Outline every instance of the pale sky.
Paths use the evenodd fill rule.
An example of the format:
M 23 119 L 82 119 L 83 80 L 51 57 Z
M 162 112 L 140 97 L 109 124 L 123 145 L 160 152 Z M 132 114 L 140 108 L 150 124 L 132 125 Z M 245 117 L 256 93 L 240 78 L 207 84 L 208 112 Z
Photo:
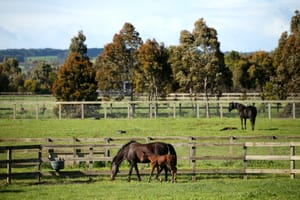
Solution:
M 222 52 L 234 50 L 245 52 L 262 50 L 271 51 L 277 47 L 281 33 L 289 30 L 290 20 L 295 10 L 300 9 L 300 0 L 177 0 L 64 0 L 0 0 L 0 49 L 21 48 L 49 48 L 68 49 L 72 37 L 76 35 L 79 30 L 83 30 L 88 48 L 102 48 L 106 44 L 111 42 L 114 34 L 119 32 L 126 21 L 133 24 L 145 43 L 147 39 L 155 39 L 159 42 L 164 42 L 166 46 L 175 45 L 179 43 L 180 32 L 185 29 L 192 32 L 195 21 L 203 17 L 207 25 L 217 30 Z

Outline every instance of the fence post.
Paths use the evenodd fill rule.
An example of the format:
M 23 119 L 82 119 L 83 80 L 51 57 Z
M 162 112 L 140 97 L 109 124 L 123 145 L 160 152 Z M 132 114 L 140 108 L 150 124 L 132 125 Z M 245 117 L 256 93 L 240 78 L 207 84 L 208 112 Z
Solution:
M 81 119 L 84 119 L 84 104 L 82 102 L 81 107 Z
M 268 118 L 271 119 L 271 105 L 269 101 L 268 106 Z
M 200 106 L 198 102 L 196 105 L 197 118 L 201 117 L 200 116 Z
M 179 103 L 179 115 L 183 114 L 182 113 L 182 105 L 180 101 Z
M 153 103 L 149 102 L 149 118 L 152 118 L 153 113 L 152 112 L 152 104 Z
M 39 104 L 36 104 L 35 109 L 35 113 L 37 121 L 39 118 L 39 112 L 38 114 L 39 110 Z
M 39 161 L 38 168 L 38 180 L 39 184 L 41 180 L 41 175 L 42 177 L 41 172 L 42 157 L 42 147 L 40 144 L 38 151 L 38 157 Z
M 62 109 L 61 108 L 61 104 L 59 104 L 59 120 L 61 120 L 61 119 L 62 114 L 61 116 Z
M 223 119 L 223 105 L 219 103 L 220 107 L 220 118 Z
M 104 119 L 107 119 L 107 104 L 105 104 L 104 107 Z
M 130 103 L 128 103 L 127 108 L 127 118 L 130 118 Z
M 158 110 L 158 103 L 156 101 L 155 104 L 154 116 L 155 120 L 157 118 Z
M 297 118 L 296 117 L 296 108 L 295 103 L 294 101 L 292 105 L 293 119 Z
M 12 164 L 12 149 L 10 148 L 8 148 L 7 153 L 7 183 L 10 184 L 11 184 L 11 180 Z
M 244 167 L 244 177 L 243 175 L 244 179 L 247 179 L 247 168 L 248 162 L 246 158 L 247 156 L 247 149 L 246 142 L 243 147 L 244 155 L 243 165 Z
M 110 157 L 110 147 L 105 147 L 105 153 L 104 151 L 105 155 L 103 156 L 107 157 Z M 110 143 L 110 140 L 112 139 L 108 138 L 104 138 L 106 146 L 107 145 L 111 144 Z M 106 164 L 108 163 L 107 161 Z
M 16 117 L 16 104 L 14 104 L 13 109 L 13 118 L 15 121 Z
M 110 157 L 110 149 L 111 148 L 107 147 L 105 149 L 105 157 Z M 110 143 L 110 138 L 104 138 L 106 146 L 107 145 L 111 144 Z
M 189 140 L 190 142 L 190 158 L 196 156 L 196 145 L 195 147 L 193 142 L 191 142 L 195 139 L 192 137 L 191 136 Z M 192 181 L 195 181 L 196 179 L 196 160 L 194 160 L 188 159 L 192 161 Z
M 77 147 L 76 143 L 76 140 L 78 140 L 74 137 L 72 138 L 73 144 L 73 167 L 76 163 L 77 151 L 76 145 Z
M 174 103 L 173 106 L 173 118 L 176 118 L 176 103 Z
M 290 178 L 293 179 L 295 178 L 295 172 L 294 174 L 295 166 L 295 160 L 292 160 L 292 156 L 295 156 L 295 146 L 290 146 L 290 158 L 291 156 L 290 163 Z
M 206 101 L 206 118 L 210 118 L 209 105 L 209 101 Z
M 94 149 L 92 145 L 89 149 L 89 169 L 92 169 L 93 167 L 93 155 Z

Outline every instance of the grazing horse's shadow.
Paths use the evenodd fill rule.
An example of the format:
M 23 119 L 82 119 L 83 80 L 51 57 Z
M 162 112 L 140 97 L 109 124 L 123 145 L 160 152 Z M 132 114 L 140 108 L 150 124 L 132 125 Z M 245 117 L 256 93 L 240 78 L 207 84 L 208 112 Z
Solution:
M 246 122 L 247 118 L 249 118 L 251 123 L 252 129 L 253 131 L 254 129 L 255 123 L 257 112 L 257 110 L 255 106 L 246 106 L 242 104 L 238 103 L 231 102 L 230 104 L 229 102 L 229 112 L 231 112 L 231 110 L 236 109 L 239 111 L 241 123 L 242 130 L 246 129 Z M 244 121 L 244 127 L 243 124 L 243 119 Z

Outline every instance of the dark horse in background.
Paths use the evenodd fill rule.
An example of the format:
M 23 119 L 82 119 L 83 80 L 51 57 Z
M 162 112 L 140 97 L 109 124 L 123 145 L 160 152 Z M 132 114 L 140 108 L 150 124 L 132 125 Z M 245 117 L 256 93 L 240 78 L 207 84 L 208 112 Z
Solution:
M 242 104 L 238 103 L 231 102 L 230 104 L 229 102 L 229 112 L 231 112 L 231 110 L 236 109 L 239 111 L 241 122 L 242 130 L 246 129 L 246 122 L 247 118 L 249 118 L 251 123 L 252 129 L 253 131 L 254 129 L 255 123 L 257 112 L 257 110 L 255 106 L 246 106 Z M 244 127 L 243 124 L 243 119 L 244 121 Z
M 143 155 L 144 153 L 148 154 L 152 154 L 163 155 L 168 154 L 168 153 L 175 156 L 175 167 L 177 163 L 177 159 L 176 152 L 174 148 L 171 144 L 160 142 L 155 142 L 144 144 L 139 143 L 135 141 L 130 141 L 121 147 L 121 148 L 113 159 L 112 161 L 111 170 L 111 180 L 114 180 L 116 175 L 119 171 L 119 167 L 123 160 L 127 160 L 129 162 L 130 166 L 129 170 L 128 181 L 131 181 L 131 176 L 133 168 L 135 168 L 137 176 L 139 181 L 141 181 L 141 179 L 138 168 L 137 163 L 148 163 L 151 161 L 148 159 L 143 159 Z M 168 170 L 167 166 L 164 166 L 161 170 L 165 169 L 165 180 L 167 180 L 167 174 Z

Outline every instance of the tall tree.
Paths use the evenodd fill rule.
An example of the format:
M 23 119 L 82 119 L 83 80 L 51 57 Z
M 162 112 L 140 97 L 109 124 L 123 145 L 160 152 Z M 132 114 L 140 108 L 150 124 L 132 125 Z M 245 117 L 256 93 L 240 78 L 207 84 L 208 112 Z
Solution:
M 224 55 L 220 50 L 220 44 L 217 37 L 217 32 L 214 28 L 208 27 L 202 18 L 195 22 L 194 29 L 192 33 L 186 30 L 183 30 L 180 35 L 180 45 L 176 46 L 170 47 L 170 60 L 174 78 L 183 90 L 193 93 L 197 93 L 201 91 L 204 91 L 208 99 L 208 93 L 213 93 L 220 97 L 222 92 L 232 85 L 231 78 L 232 75 L 229 69 L 225 66 Z
M 87 48 L 84 43 L 86 39 L 82 31 L 79 31 L 77 36 L 72 39 L 69 50 L 70 50 L 69 54 L 66 60 L 62 66 L 58 70 L 57 77 L 54 83 L 52 91 L 54 95 L 58 100 L 69 101 L 92 101 L 97 99 L 97 95 L 96 91 L 97 87 L 95 76 L 96 72 L 86 53 L 87 53 Z
M 241 66 L 243 62 L 242 61 L 242 56 L 239 52 L 235 51 L 232 51 L 230 52 L 224 56 L 225 64 L 230 70 L 232 73 L 232 80 L 233 86 L 232 91 L 241 91 L 242 87 L 240 82 L 240 78 L 242 74 Z
M 148 39 L 145 44 L 140 47 L 138 53 L 138 57 L 140 65 L 140 68 L 136 69 L 135 72 L 134 81 L 136 86 L 135 87 L 138 92 L 147 92 L 149 95 L 149 100 L 153 100 L 154 97 L 157 100 L 158 95 L 163 96 L 169 91 L 168 87 L 171 80 L 170 76 L 171 74 L 171 69 L 168 63 L 168 55 L 167 50 L 164 46 L 164 44 L 158 44 L 155 39 L 152 40 Z
M 122 91 L 125 84 L 129 85 L 130 91 L 131 100 L 133 100 L 133 94 L 134 90 L 133 86 L 134 76 L 134 71 L 138 66 L 138 61 L 137 56 L 138 48 L 144 43 L 133 25 L 129 23 L 125 23 L 119 33 L 114 35 L 112 43 L 106 45 L 102 54 L 98 59 L 96 65 L 99 70 L 98 70 L 97 74 L 98 88 L 105 91 L 114 90 Z M 103 83 L 107 81 L 110 83 Z
M 272 59 L 269 53 L 262 51 L 257 51 L 252 54 L 249 58 L 250 66 L 248 70 L 249 76 L 253 81 L 255 84 L 255 89 L 261 93 L 262 93 L 262 99 L 264 99 L 264 96 L 263 89 L 266 83 L 266 82 L 270 81 L 270 77 L 275 74 L 274 73 L 275 69 L 274 70 Z
M 48 63 L 44 61 L 36 61 L 34 62 L 35 66 L 28 72 L 27 78 L 25 81 L 24 86 L 26 90 L 31 92 L 46 93 L 48 94 L 51 93 L 51 89 L 53 84 L 56 77 L 56 71 L 57 71 L 56 67 L 55 67 Z
M 5 58 L 1 64 L 0 62 L 0 91 L 3 92 L 22 92 L 24 89 L 23 84 L 24 86 L 24 74 L 22 74 L 22 71 L 20 67 L 19 68 L 19 63 L 17 59 L 13 58 Z
M 282 99 L 286 99 L 289 93 L 296 93 L 300 92 L 300 84 L 299 86 L 300 78 L 300 14 L 298 10 L 297 10 L 291 20 L 290 29 L 290 34 L 283 32 L 279 40 L 278 45 L 273 54 L 273 58 L 276 75 L 273 76 L 265 89 L 266 92 L 270 94 L 276 98 Z

